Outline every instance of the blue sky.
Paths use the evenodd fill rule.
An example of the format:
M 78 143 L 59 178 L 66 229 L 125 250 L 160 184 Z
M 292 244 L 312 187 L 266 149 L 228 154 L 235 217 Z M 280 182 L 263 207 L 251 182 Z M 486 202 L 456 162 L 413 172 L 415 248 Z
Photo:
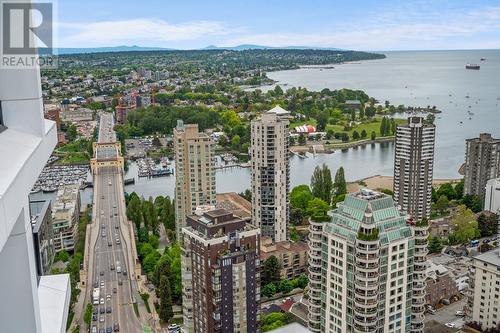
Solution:
M 272 46 L 311 46 L 366 50 L 408 50 L 500 48 L 500 0 L 377 0 L 353 0 L 349 1 L 325 0 L 282 1 L 278 0 L 141 0 L 59 0 L 57 19 L 59 47 L 89 47 L 131 45 L 178 48 L 183 49 L 201 48 L 208 45 L 231 46 L 242 44 L 254 44 Z

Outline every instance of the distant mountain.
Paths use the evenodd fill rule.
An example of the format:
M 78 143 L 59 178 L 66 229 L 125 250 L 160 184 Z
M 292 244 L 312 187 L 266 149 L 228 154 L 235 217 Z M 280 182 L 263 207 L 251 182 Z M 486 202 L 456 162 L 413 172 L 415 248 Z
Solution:
M 248 44 L 241 44 L 243 45 L 239 45 L 230 47 L 210 45 L 202 49 L 207 50 L 216 50 L 214 49 L 222 50 L 233 50 L 238 51 L 254 49 L 298 49 L 302 50 L 306 49 L 321 50 L 328 50 L 339 51 L 342 49 L 336 48 L 319 47 L 305 46 L 295 46 L 275 47 L 258 45 Z
M 170 48 L 152 47 L 142 47 L 135 45 L 131 46 L 127 46 L 123 46 L 109 47 L 85 48 L 58 48 L 58 55 L 71 54 L 91 53 L 114 52 L 118 52 L 139 51 L 147 51 L 170 50 L 174 50 Z

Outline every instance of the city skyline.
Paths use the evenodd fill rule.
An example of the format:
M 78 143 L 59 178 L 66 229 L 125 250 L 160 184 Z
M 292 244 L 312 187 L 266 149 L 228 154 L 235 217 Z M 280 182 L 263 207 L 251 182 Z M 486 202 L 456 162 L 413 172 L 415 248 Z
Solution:
M 58 3 L 57 23 L 59 39 L 57 47 L 107 47 L 127 45 L 181 49 L 197 49 L 212 45 L 229 47 L 244 44 L 252 44 L 277 47 L 300 46 L 368 50 L 415 50 L 486 49 L 498 48 L 500 37 L 500 1 L 443 1 L 438 3 L 426 0 L 403 3 L 391 0 L 377 2 L 366 0 L 349 3 L 338 3 L 334 5 L 324 0 L 310 4 L 298 2 L 264 2 L 243 4 L 228 1 L 212 2 L 187 1 L 167 4 L 157 1 L 149 1 L 138 6 L 133 2 L 108 1 L 104 3 L 93 0 L 85 3 L 63 2 Z

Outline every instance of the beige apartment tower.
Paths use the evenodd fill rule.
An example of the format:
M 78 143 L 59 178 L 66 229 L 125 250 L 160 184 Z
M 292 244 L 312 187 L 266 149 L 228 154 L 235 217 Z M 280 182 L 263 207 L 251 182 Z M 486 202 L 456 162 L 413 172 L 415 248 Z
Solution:
M 175 200 L 176 216 L 176 227 L 177 239 L 180 239 L 181 228 L 186 225 L 186 216 L 193 214 L 197 207 L 207 205 L 215 205 L 216 201 L 215 166 L 213 154 L 215 150 L 215 145 L 208 135 L 199 132 L 197 124 L 185 124 L 180 119 L 175 127 L 173 133 L 175 162 L 176 168 Z
M 399 207 L 416 219 L 429 218 L 431 211 L 432 188 L 435 140 L 435 125 L 425 123 L 422 117 L 413 116 L 408 118 L 408 124 L 398 126 L 396 132 L 396 137 L 394 167 L 394 200 Z
M 262 237 L 270 237 L 275 242 L 287 241 L 288 237 L 288 229 L 290 198 L 289 200 L 290 172 L 288 153 L 289 143 L 289 112 L 277 106 L 262 114 L 261 118 L 251 121 L 251 160 L 252 176 L 251 180 L 252 198 L 252 223 L 261 229 Z

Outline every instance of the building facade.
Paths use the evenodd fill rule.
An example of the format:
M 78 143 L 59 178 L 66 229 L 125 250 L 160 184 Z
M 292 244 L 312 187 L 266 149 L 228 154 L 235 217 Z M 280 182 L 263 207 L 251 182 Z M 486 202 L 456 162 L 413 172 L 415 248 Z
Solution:
M 309 256 L 310 282 L 310 290 L 309 327 L 312 332 L 344 333 L 355 332 L 423 332 L 425 304 L 425 271 L 427 224 L 412 224 L 405 214 L 395 207 L 392 197 L 373 191 L 364 189 L 359 192 L 348 195 L 343 203 L 340 203 L 327 220 L 312 220 L 310 227 L 310 252 Z
M 483 133 L 477 138 L 467 139 L 466 142 L 465 168 L 464 187 L 464 195 L 475 195 L 484 200 L 485 196 L 485 188 L 488 180 L 500 177 L 500 139 L 495 139 L 488 133 Z
M 281 279 L 290 279 L 295 278 L 303 274 L 307 274 L 307 254 L 309 250 L 309 247 L 307 243 L 300 241 L 295 242 L 291 241 L 273 242 L 271 238 L 267 237 L 261 239 L 261 247 L 260 258 L 262 262 L 272 256 L 276 257 L 280 265 L 280 275 Z
M 31 220 L 35 254 L 35 258 L 37 266 L 37 271 L 39 276 L 49 274 L 52 266 L 55 254 L 55 248 L 53 238 L 52 214 L 50 201 L 49 200 L 37 204 L 30 202 Z
M 288 241 L 288 228 L 290 205 L 289 189 L 290 185 L 289 146 L 289 112 L 278 106 L 262 114 L 261 118 L 251 122 L 251 165 L 252 215 L 253 223 L 260 228 L 263 236 L 272 238 L 274 242 Z
M 182 228 L 182 263 L 184 331 L 189 332 L 251 333 L 258 331 L 259 310 L 260 302 L 260 267 L 259 252 L 260 230 L 251 224 L 249 219 L 242 219 L 223 209 L 217 209 L 188 216 L 186 226 Z
M 434 157 L 435 135 L 435 125 L 425 123 L 424 118 L 413 116 L 408 118 L 408 124 L 398 126 L 396 132 L 396 140 L 394 166 L 394 200 L 399 207 L 416 219 L 429 218 L 431 211 L 431 201 L 433 174 Z
M 186 217 L 194 213 L 195 209 L 200 206 L 209 205 L 214 206 L 216 202 L 215 162 L 214 157 L 215 145 L 208 135 L 199 132 L 197 124 L 189 124 L 185 125 L 179 120 L 176 127 L 173 132 L 175 163 L 176 168 L 175 173 L 176 178 L 175 191 L 175 196 L 176 230 L 178 239 L 180 239 L 181 228 L 186 225 Z
M 495 179 L 491 179 L 486 183 L 485 194 L 485 199 L 484 210 L 494 213 L 500 213 L 500 177 Z
M 54 243 L 55 251 L 58 252 L 63 250 L 72 252 L 77 241 L 80 209 L 80 199 L 79 184 L 72 184 L 70 185 L 64 185 L 59 188 L 53 208 L 52 213 L 52 219 Z
M 432 261 L 428 261 L 428 266 L 426 270 L 426 292 L 425 296 L 426 304 L 436 307 L 444 299 L 448 299 L 448 300 L 454 296 L 459 296 L 459 290 L 457 284 L 455 280 L 451 275 L 450 271 L 443 265 L 435 265 Z
M 1 332 L 23 332 L 36 333 L 49 332 L 60 333 L 65 332 L 71 292 L 69 274 L 38 276 L 35 255 L 28 196 L 57 143 L 57 130 L 55 122 L 44 119 L 39 67 L 21 68 L 6 68 L 2 65 L 0 69 L 0 157 L 0 231 L 0 311 Z M 5 33 L 0 23 L 0 44 Z M 27 25 L 34 26 L 33 21 Z
M 469 285 L 470 287 L 466 309 L 466 316 L 471 320 L 480 323 L 483 329 L 496 327 L 500 322 L 500 253 L 498 249 L 490 251 L 474 257 L 470 270 Z

